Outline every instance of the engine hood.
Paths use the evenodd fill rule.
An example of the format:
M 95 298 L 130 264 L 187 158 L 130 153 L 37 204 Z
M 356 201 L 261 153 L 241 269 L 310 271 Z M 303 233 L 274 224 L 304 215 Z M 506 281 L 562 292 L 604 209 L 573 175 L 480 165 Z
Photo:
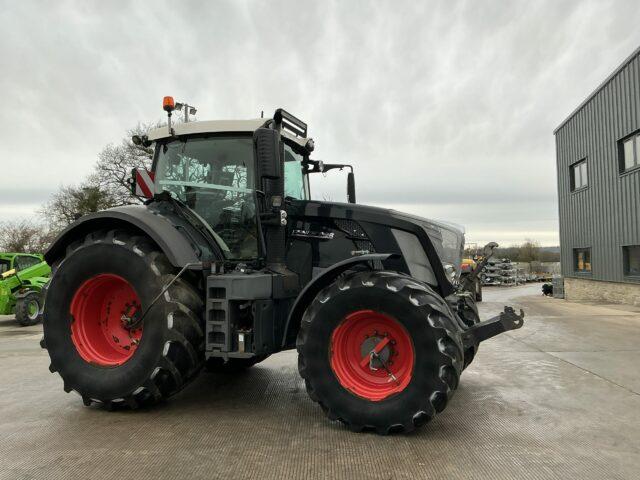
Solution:
M 458 272 L 461 264 L 464 247 L 464 227 L 447 222 L 425 218 L 392 209 L 356 204 L 333 202 L 312 201 L 303 202 L 305 214 L 312 215 L 344 218 L 365 221 L 387 225 L 393 228 L 402 228 L 408 223 L 420 227 L 428 236 L 443 264 L 450 264 Z
M 393 210 L 387 210 L 393 215 L 421 226 L 427 233 L 442 260 L 443 264 L 450 264 L 458 272 L 461 264 L 463 255 L 465 238 L 465 231 L 463 226 L 457 225 L 452 223 L 425 218 Z

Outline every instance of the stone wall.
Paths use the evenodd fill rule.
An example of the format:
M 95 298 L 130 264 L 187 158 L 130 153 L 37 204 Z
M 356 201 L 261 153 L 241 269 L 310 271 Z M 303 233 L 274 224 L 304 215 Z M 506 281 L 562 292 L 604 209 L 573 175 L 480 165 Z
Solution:
M 616 303 L 640 306 L 640 284 L 607 282 L 578 278 L 570 278 L 566 277 L 564 280 L 564 289 L 565 299 L 571 301 L 576 300 L 599 301 L 609 303 Z

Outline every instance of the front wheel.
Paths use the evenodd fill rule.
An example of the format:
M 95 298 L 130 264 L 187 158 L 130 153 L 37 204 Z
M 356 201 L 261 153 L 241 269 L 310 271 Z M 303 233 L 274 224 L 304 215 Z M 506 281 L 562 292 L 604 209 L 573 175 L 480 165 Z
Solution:
M 37 324 L 40 320 L 41 296 L 39 292 L 35 291 L 30 291 L 16 301 L 15 314 L 16 319 L 21 326 L 31 326 Z
M 434 291 L 406 276 L 392 272 L 362 272 L 342 278 L 319 293 L 304 315 L 297 341 L 299 372 L 304 379 L 309 396 L 320 405 L 330 419 L 339 420 L 354 431 L 373 430 L 381 434 L 411 430 L 424 424 L 444 409 L 457 387 L 463 364 L 463 353 L 456 327 Z

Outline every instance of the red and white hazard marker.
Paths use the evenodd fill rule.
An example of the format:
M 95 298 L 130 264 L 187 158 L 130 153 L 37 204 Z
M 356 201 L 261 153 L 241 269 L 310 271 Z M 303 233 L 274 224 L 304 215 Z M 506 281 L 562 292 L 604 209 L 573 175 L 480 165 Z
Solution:
M 154 172 L 147 171 L 146 169 L 140 168 L 136 170 L 136 177 L 135 194 L 142 197 L 149 198 L 153 198 L 154 186 Z

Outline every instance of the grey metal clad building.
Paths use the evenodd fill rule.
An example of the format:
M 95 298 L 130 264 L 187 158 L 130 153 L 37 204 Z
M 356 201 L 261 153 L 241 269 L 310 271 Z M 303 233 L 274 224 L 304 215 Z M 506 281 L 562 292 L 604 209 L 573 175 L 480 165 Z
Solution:
M 620 303 L 640 304 L 640 47 L 616 69 L 555 131 L 557 159 L 561 260 L 566 299 L 594 299 Z

